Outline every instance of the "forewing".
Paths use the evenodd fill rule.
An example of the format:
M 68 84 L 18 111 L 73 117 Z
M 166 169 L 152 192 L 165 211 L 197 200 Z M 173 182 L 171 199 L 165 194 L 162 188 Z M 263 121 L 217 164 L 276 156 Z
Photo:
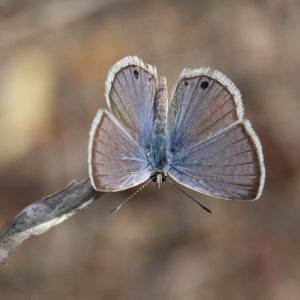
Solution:
M 97 114 L 93 122 L 90 133 L 89 152 L 89 174 L 93 187 L 97 190 L 106 192 L 111 191 L 120 191 L 137 185 L 149 178 L 150 174 L 149 165 L 145 156 L 143 149 L 135 142 L 132 139 L 113 116 L 109 112 L 100 110 Z
M 221 73 L 217 71 L 210 70 L 208 67 L 194 70 L 185 69 L 181 74 L 180 78 L 171 100 L 168 123 L 169 125 L 171 148 L 175 151 L 191 143 L 206 139 L 227 127 L 235 122 L 243 119 L 243 107 L 241 97 L 239 92 L 232 82 Z
M 136 57 L 125 57 L 114 65 L 109 72 L 106 82 L 106 100 L 109 108 L 112 113 L 129 134 L 139 145 L 144 146 L 150 143 L 150 139 L 152 130 L 153 118 L 153 105 L 157 87 L 157 72 L 155 67 L 145 63 L 140 59 Z
M 169 118 L 170 146 L 172 157 L 170 164 L 169 175 L 178 182 L 190 188 L 203 193 L 227 199 L 254 200 L 260 197 L 264 185 L 265 171 L 261 146 L 258 138 L 253 130 L 249 121 L 243 119 L 243 109 L 241 97 L 239 91 L 231 81 L 218 71 L 212 71 L 206 68 L 195 70 L 184 70 L 177 86 L 171 102 Z

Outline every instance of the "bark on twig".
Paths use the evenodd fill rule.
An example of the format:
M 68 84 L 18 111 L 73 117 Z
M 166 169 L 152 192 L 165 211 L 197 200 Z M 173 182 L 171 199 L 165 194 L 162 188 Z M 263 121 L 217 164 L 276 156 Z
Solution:
M 41 234 L 64 221 L 73 215 L 78 211 L 86 207 L 103 194 L 94 190 L 90 183 L 90 179 L 82 181 L 76 180 L 71 181 L 67 187 L 32 204 L 26 207 L 14 218 L 5 225 L 0 231 L 0 263 L 4 264 L 12 251 L 25 240 L 32 236 Z

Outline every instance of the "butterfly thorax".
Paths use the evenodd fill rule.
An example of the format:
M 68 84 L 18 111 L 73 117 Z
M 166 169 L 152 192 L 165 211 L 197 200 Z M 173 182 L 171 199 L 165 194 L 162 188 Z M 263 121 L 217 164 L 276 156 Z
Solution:
M 161 77 L 160 81 L 155 98 L 153 110 L 154 108 L 153 128 L 151 148 L 149 158 L 150 163 L 152 166 L 154 172 L 165 172 L 168 165 L 168 158 L 167 153 L 168 149 L 167 136 L 167 120 L 168 106 L 168 102 L 167 81 L 165 77 Z

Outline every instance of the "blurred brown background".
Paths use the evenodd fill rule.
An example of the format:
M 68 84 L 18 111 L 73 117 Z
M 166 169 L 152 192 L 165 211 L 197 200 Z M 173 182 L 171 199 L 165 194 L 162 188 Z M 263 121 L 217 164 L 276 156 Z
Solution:
M 235 1 L 150 1 L 90 0 L 16 1 L 1 0 L 0 6 L 0 225 L 4 224 L 26 205 L 65 186 L 71 178 L 87 178 L 87 147 L 90 124 L 98 108 L 104 107 L 104 83 L 109 67 L 125 55 L 136 55 L 157 66 L 160 74 L 167 75 L 170 90 L 183 67 L 211 66 L 223 72 L 237 84 L 244 98 L 246 117 L 250 119 L 263 144 L 267 173 L 266 186 L 261 200 L 251 203 L 231 202 L 191 193 L 214 211 L 214 215 L 208 215 L 166 182 L 159 191 L 151 184 L 115 215 L 111 216 L 108 212 L 134 191 L 105 195 L 90 207 L 49 232 L 26 242 L 13 253 L 5 267 L 0 267 L 0 299 L 163 299 L 167 300 L 196 299 L 276 299 L 299 299 L 300 295 L 300 102 L 300 2 L 295 0 Z

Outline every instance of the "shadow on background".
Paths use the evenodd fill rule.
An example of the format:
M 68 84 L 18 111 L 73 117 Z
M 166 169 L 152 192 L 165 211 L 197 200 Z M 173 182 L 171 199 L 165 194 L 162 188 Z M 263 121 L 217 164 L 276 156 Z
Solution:
M 118 213 L 110 217 L 109 211 L 131 194 L 132 190 L 104 196 L 92 206 L 45 235 L 29 240 L 12 255 L 6 267 L 0 269 L 0 299 L 7 299 L 221 299 L 298 299 L 300 292 L 300 241 L 298 231 L 300 224 L 300 173 L 300 116 L 300 55 L 300 4 L 297 0 L 281 1 L 160 1 L 76 0 L 30 1 L 25 2 L 13 1 L 1 1 L 0 9 L 0 225 L 4 223 L 26 205 L 64 186 L 73 178 L 87 178 L 87 146 L 90 124 L 98 108 L 104 107 L 104 83 L 109 67 L 125 55 L 136 55 L 157 66 L 160 75 L 166 75 L 171 89 L 183 67 L 208 66 L 220 70 L 236 83 L 243 95 L 246 117 L 250 119 L 263 144 L 267 173 L 265 190 L 259 202 L 245 203 L 215 199 L 193 193 L 194 197 L 206 203 L 216 213 L 211 217 L 167 183 L 158 191 L 154 185 L 147 187 Z

